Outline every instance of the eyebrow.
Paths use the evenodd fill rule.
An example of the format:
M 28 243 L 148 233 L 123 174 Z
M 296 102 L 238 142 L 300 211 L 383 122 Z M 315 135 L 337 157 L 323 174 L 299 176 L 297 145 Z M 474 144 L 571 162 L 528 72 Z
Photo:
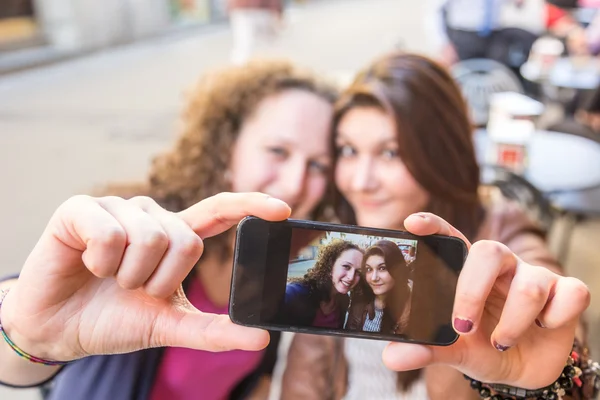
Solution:
M 368 263 L 365 263 L 365 266 L 368 267 L 372 268 L 377 267 L 386 266 L 385 262 L 383 262 L 378 264 L 374 266 L 373 266 Z
M 349 139 L 342 133 L 337 133 L 335 140 L 336 142 L 341 141 L 351 142 L 353 141 Z M 380 146 L 388 143 L 389 142 L 393 142 L 393 144 L 397 144 L 397 138 L 395 137 L 390 137 L 392 138 L 387 138 L 380 141 L 379 142 Z

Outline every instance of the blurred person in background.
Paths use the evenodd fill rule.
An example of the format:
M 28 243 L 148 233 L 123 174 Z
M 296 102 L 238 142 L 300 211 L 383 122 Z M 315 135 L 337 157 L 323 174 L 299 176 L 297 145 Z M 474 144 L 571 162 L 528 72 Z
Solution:
M 516 70 L 526 61 L 533 43 L 540 35 L 549 32 L 561 38 L 565 38 L 572 52 L 581 52 L 580 42 L 584 35 L 584 31 L 569 13 L 542 0 L 432 0 L 434 16 L 430 20 L 436 54 L 440 54 L 439 61 L 448 66 L 460 61 L 475 58 L 487 58 L 492 59 Z
M 439 233 L 460 237 L 468 244 L 473 243 L 455 289 L 456 277 L 445 268 L 435 269 L 419 254 L 416 261 L 408 337 L 425 337 L 411 335 L 413 327 L 423 332 L 434 332 L 440 326 L 430 321 L 447 321 L 451 314 L 454 330 L 461 335 L 456 343 L 443 347 L 395 343 L 388 347 L 386 342 L 296 334 L 292 340 L 283 377 L 282 399 L 448 399 L 478 399 L 479 395 L 462 375 L 468 375 L 480 381 L 536 389 L 552 384 L 560 374 L 572 349 L 579 317 L 589 303 L 589 291 L 581 281 L 561 276 L 561 269 L 547 247 L 544 234 L 518 205 L 502 198 L 498 192 L 479 192 L 479 172 L 467 110 L 459 89 L 445 68 L 422 56 L 397 53 L 379 59 L 358 76 L 336 104 L 334 118 L 336 210 L 341 222 L 388 229 L 405 229 L 417 235 Z M 556 303 L 557 295 L 570 304 L 564 308 Z M 456 290 L 454 305 L 446 301 Z
M 32 365 L 16 356 L 0 336 L 0 382 L 25 387 L 52 381 L 47 399 L 211 399 L 267 398 L 271 372 L 275 361 L 278 336 L 274 335 L 266 351 L 225 351 L 234 348 L 258 350 L 266 345 L 266 333 L 259 338 L 254 330 L 234 330 L 227 316 L 220 319 L 215 314 L 227 314 L 232 266 L 234 230 L 225 230 L 246 215 L 261 215 L 268 219 L 285 219 L 290 209 L 281 202 L 268 203 L 264 194 L 210 196 L 223 192 L 263 192 L 283 200 L 293 208 L 292 217 L 319 219 L 331 169 L 330 125 L 335 92 L 310 74 L 286 62 L 256 61 L 241 67 L 231 67 L 206 74 L 190 93 L 183 116 L 183 132 L 172 149 L 155 159 L 146 182 L 130 185 L 111 185 L 103 192 L 124 197 L 77 197 L 63 204 L 51 222 L 36 255 L 29 258 L 18 279 L 0 282 L 0 289 L 10 289 L 1 308 L 2 325 L 13 341 L 34 353 L 44 342 L 50 349 L 35 355 L 52 360 L 76 360 L 59 371 L 57 367 Z M 114 257 L 122 262 L 116 274 L 104 272 L 93 260 L 97 242 L 103 258 Z M 119 243 L 119 231 L 127 238 L 126 251 Z M 182 220 L 203 238 L 203 246 L 194 233 Z M 96 239 L 88 244 L 89 234 Z
M 575 110 L 563 120 L 546 128 L 549 130 L 559 132 L 568 133 L 600 142 L 600 86 L 589 93 L 582 91 L 578 92 L 574 101 L 575 106 Z
M 251 58 L 258 41 L 270 41 L 276 38 L 283 26 L 283 0 L 227 0 L 231 27 L 233 44 L 230 59 L 233 64 L 242 64 L 246 62 Z

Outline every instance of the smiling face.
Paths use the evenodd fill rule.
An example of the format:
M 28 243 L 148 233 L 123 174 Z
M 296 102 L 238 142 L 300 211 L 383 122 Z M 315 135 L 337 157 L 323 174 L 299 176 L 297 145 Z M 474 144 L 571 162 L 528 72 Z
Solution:
M 238 139 L 234 147 L 230 169 L 232 190 L 236 192 L 262 192 L 285 201 L 292 209 L 292 217 L 300 219 L 308 218 L 322 199 L 327 188 L 328 176 L 332 161 L 329 141 L 332 106 L 324 99 L 315 94 L 299 89 L 290 89 L 281 93 L 268 97 L 259 104 L 255 112 L 243 125 Z
M 359 273 L 363 257 L 363 253 L 356 249 L 349 249 L 342 252 L 335 262 L 332 268 L 332 273 L 331 277 L 333 286 L 338 293 L 342 294 L 346 294 L 356 286 L 361 278 Z
M 398 155 L 398 144 L 394 119 L 377 107 L 357 107 L 346 112 L 339 122 L 335 140 L 338 157 L 335 169 L 335 182 L 339 190 L 352 206 L 359 225 L 381 228 L 401 229 L 405 218 L 412 213 L 423 210 L 429 202 L 428 192 L 418 184 Z
M 367 282 L 376 296 L 384 295 L 394 288 L 395 280 L 391 275 L 386 265 L 384 257 L 380 255 L 371 255 L 366 259 L 365 266 L 365 278 Z

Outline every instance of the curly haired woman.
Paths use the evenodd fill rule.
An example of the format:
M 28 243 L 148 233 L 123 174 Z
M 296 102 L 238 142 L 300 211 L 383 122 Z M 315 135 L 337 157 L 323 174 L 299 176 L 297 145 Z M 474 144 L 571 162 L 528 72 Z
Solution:
M 256 350 L 266 347 L 267 338 L 257 340 L 259 333 L 237 331 L 223 314 L 227 314 L 232 262 L 233 232 L 228 229 L 246 214 L 281 220 L 290 215 L 289 207 L 262 194 L 216 194 L 222 192 L 261 192 L 290 204 L 293 218 L 317 218 L 326 189 L 331 165 L 330 126 L 334 92 L 310 75 L 286 62 L 258 62 L 208 73 L 191 92 L 185 111 L 183 132 L 173 149 L 155 160 L 146 183 L 108 189 L 109 193 L 131 198 L 78 196 L 62 205 L 48 229 L 61 237 L 41 240 L 46 256 L 28 259 L 19 278 L 0 282 L 0 289 L 10 289 L 2 305 L 2 325 L 10 339 L 30 353 L 52 360 L 76 360 L 62 369 L 57 366 L 31 365 L 16 355 L 0 337 L 0 380 L 12 386 L 30 387 L 53 381 L 47 399 L 129 400 L 134 399 L 216 399 L 265 398 L 276 351 L 221 351 L 233 348 Z M 63 237 L 87 232 L 96 239 Z M 272 338 L 270 347 L 277 347 L 277 336 Z M 95 242 L 101 248 L 94 254 Z M 88 246 L 84 252 L 79 242 Z
M 321 248 L 314 267 L 310 268 L 303 277 L 292 280 L 286 287 L 285 302 L 285 317 L 299 325 L 336 329 L 343 328 L 346 313 L 350 302 L 349 292 L 356 287 L 360 279 L 360 272 L 363 256 L 362 250 L 356 245 L 350 242 L 341 240 L 335 240 Z

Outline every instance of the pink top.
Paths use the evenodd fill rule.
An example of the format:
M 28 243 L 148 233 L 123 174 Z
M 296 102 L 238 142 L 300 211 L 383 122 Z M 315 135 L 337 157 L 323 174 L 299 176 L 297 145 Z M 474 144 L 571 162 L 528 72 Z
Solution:
M 217 400 L 226 399 L 237 384 L 258 366 L 262 358 L 263 352 L 232 351 L 215 353 L 211 352 L 179 348 L 166 348 L 163 359 L 159 367 L 150 398 L 152 400 L 175 399 L 194 399 Z M 227 314 L 228 307 L 217 307 L 207 298 L 203 287 L 199 279 L 194 279 L 189 288 L 188 297 L 191 303 L 201 311 L 220 314 Z
M 337 308 L 329 314 L 324 314 L 320 307 L 317 310 L 315 317 L 313 321 L 313 326 L 316 327 L 329 328 L 336 329 L 340 328 L 339 313 Z

